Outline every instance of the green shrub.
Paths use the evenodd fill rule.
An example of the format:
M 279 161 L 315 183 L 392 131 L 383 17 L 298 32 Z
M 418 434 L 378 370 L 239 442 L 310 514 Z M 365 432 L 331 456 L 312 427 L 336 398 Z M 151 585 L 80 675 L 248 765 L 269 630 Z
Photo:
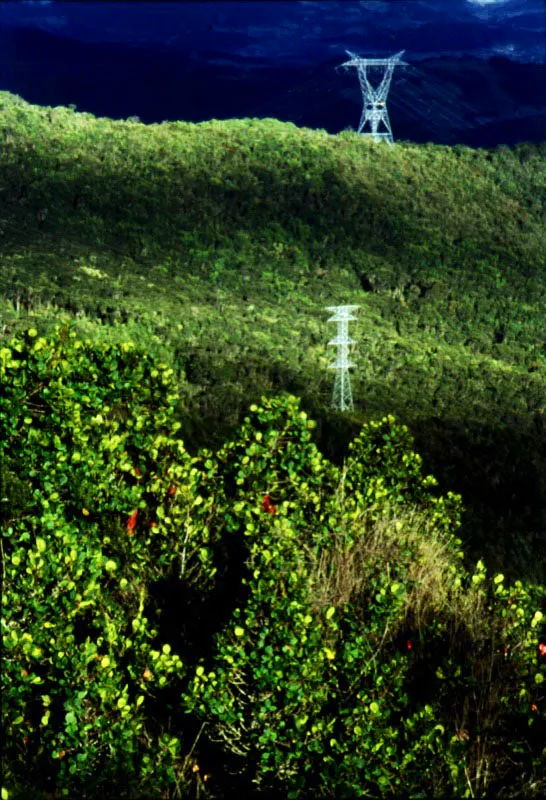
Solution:
M 185 565 L 185 579 L 205 589 L 212 579 L 209 552 L 200 537 L 199 515 L 207 512 L 211 501 L 199 495 L 199 472 L 174 434 L 180 425 L 171 419 L 177 396 L 168 366 L 139 351 L 130 343 L 108 347 L 81 342 L 68 327 L 45 340 L 33 328 L 9 341 L 0 351 L 3 394 L 0 410 L 0 438 L 4 444 L 4 481 L 15 502 L 4 515 L 2 541 L 4 567 L 2 629 L 4 653 L 2 675 L 2 718 L 6 739 L 3 754 L 6 785 L 58 790 L 64 797 L 77 792 L 105 792 L 114 780 L 114 787 L 134 785 L 155 792 L 172 783 L 186 768 L 177 737 L 149 734 L 146 721 L 157 690 L 182 680 L 186 667 L 168 642 L 158 643 L 154 620 L 145 614 L 149 581 L 164 575 L 178 563 Z M 23 488 L 24 502 L 17 504 L 17 494 Z
M 309 422 L 293 397 L 264 402 L 245 423 L 237 439 L 218 454 L 220 471 L 232 495 L 229 530 L 242 532 L 248 544 L 248 602 L 234 610 L 231 622 L 216 638 L 216 654 L 196 667 L 192 690 L 182 698 L 183 707 L 202 716 L 211 727 L 210 737 L 239 759 L 239 772 L 258 788 L 287 791 L 289 797 L 338 797 L 389 796 L 400 791 L 415 796 L 464 795 L 487 786 L 481 773 L 490 753 L 479 753 L 482 720 L 498 711 L 491 697 L 491 676 L 483 674 L 484 663 L 456 645 L 466 639 L 485 647 L 500 613 L 499 604 L 486 606 L 479 590 L 482 572 L 470 577 L 461 565 L 460 541 L 453 535 L 460 522 L 460 497 L 433 498 L 434 478 L 420 478 L 420 459 L 411 449 L 412 439 L 390 417 L 364 427 L 342 472 L 325 463 L 309 440 Z M 521 692 L 535 696 L 541 673 L 498 672 L 497 691 L 506 707 L 513 702 L 511 690 L 515 679 Z M 464 697 L 481 692 L 481 707 L 474 709 L 477 721 L 469 734 L 454 725 Z M 529 637 L 531 619 L 526 619 L 526 632 L 510 630 L 529 662 L 536 659 L 536 637 Z M 428 694 L 419 686 L 419 675 L 430 660 L 437 675 Z M 408 508 L 420 506 L 417 516 L 408 516 Z M 538 752 L 530 770 L 538 775 Z M 526 594 L 528 608 L 537 599 Z M 528 705 L 518 711 L 528 719 Z M 507 738 L 502 741 L 507 753 L 511 749 Z M 269 500 L 260 507 L 262 492 Z
M 366 425 L 353 442 L 342 469 L 327 462 L 311 439 L 314 425 L 293 395 L 253 405 L 234 442 L 191 458 L 175 435 L 181 424 L 172 419 L 178 400 L 171 367 L 127 343 L 111 345 L 79 341 L 68 325 L 47 340 L 31 328 L 0 348 L 1 379 L 0 436 L 5 445 L 2 476 L 9 504 L 2 529 L 3 585 L 2 723 L 7 735 L 3 753 L 5 785 L 14 791 L 52 791 L 63 796 L 120 796 L 121 785 L 130 797 L 203 795 L 198 763 L 216 746 L 215 785 L 220 792 L 233 790 L 233 771 L 239 771 L 239 785 L 285 793 L 288 797 L 435 796 L 537 796 L 546 788 L 544 734 L 545 629 L 542 610 L 545 588 L 518 583 L 506 588 L 502 574 L 487 582 L 481 561 L 472 575 L 463 568 L 458 530 L 462 508 L 459 495 L 436 496 L 433 476 L 423 477 L 411 435 L 390 416 Z M 203 633 L 211 647 L 193 663 L 158 634 L 160 612 L 150 601 L 151 585 L 176 574 L 179 586 L 191 588 L 198 620 L 203 600 L 217 597 L 217 583 L 228 583 L 235 555 L 239 561 L 221 625 Z M 198 746 L 188 734 L 197 724 L 204 732 Z

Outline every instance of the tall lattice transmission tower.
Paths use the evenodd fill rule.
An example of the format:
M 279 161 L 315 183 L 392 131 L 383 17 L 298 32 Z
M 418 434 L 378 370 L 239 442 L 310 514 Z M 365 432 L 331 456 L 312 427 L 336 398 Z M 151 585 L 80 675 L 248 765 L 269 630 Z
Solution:
M 332 408 L 342 411 L 354 410 L 350 380 L 349 368 L 356 365 L 348 361 L 348 348 L 350 344 L 354 344 L 355 340 L 348 338 L 348 322 L 356 319 L 350 312 L 360 307 L 355 305 L 327 307 L 328 312 L 334 310 L 335 314 L 327 320 L 338 322 L 337 336 L 328 342 L 328 345 L 335 345 L 339 347 L 336 361 L 327 368 L 336 370 L 332 399 Z
M 398 64 L 406 67 L 407 63 L 400 60 L 405 51 L 401 51 L 388 59 L 368 59 L 362 58 L 349 51 L 346 51 L 352 60 L 342 63 L 342 67 L 346 68 L 354 66 L 357 70 L 364 103 L 358 130 L 359 134 L 369 121 L 371 131 L 362 133 L 366 136 L 371 136 L 377 141 L 384 138 L 391 146 L 393 142 L 392 130 L 386 106 L 386 102 L 394 69 Z M 374 88 L 369 81 L 367 72 L 368 68 L 386 67 L 380 84 Z M 386 130 L 380 132 L 379 127 L 381 122 Z

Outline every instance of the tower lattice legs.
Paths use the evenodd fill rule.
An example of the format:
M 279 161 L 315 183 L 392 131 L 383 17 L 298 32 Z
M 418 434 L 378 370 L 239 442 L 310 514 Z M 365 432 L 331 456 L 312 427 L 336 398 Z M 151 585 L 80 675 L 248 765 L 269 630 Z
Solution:
M 328 342 L 328 345 L 335 345 L 339 348 L 336 361 L 327 368 L 336 370 L 332 399 L 332 408 L 342 411 L 354 410 L 350 380 L 349 368 L 355 365 L 348 360 L 348 348 L 350 344 L 354 344 L 355 340 L 348 338 L 348 322 L 356 319 L 350 312 L 360 307 L 354 306 L 345 306 L 327 307 L 327 310 L 335 312 L 334 316 L 330 317 L 328 321 L 334 321 L 338 323 L 337 336 Z

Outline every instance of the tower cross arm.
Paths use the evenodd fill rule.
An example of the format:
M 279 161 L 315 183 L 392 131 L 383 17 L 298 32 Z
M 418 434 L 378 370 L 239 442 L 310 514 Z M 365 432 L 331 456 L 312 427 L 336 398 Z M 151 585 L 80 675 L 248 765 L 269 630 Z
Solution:
M 348 345 L 352 344 L 356 344 L 356 340 L 339 335 L 332 339 L 326 344 L 331 345 L 347 344 Z
M 393 56 L 383 59 L 369 59 L 361 57 L 347 50 L 345 51 L 351 58 L 351 60 L 339 65 L 343 67 L 356 66 L 385 66 L 391 64 L 408 66 L 408 62 L 401 61 L 401 56 L 406 52 L 403 50 Z
M 338 306 L 336 307 L 326 307 L 326 310 L 336 312 L 335 315 L 329 318 L 328 321 L 354 320 L 357 318 L 350 315 L 352 311 L 360 307 L 358 306 Z
M 341 370 L 345 371 L 349 368 L 357 367 L 355 363 L 348 361 L 342 361 L 338 359 L 337 361 L 327 366 L 327 369 L 332 369 Z

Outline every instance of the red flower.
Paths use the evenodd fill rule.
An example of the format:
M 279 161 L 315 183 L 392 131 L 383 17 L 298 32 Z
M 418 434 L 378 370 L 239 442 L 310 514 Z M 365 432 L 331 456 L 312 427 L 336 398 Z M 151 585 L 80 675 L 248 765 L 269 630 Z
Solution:
M 135 509 L 129 517 L 127 523 L 127 528 L 129 535 L 133 535 L 134 529 L 136 525 L 136 521 L 138 510 L 139 509 Z
M 171 496 L 176 494 L 177 490 L 177 488 L 175 487 L 169 487 L 168 491 L 168 495 L 170 495 Z
M 541 656 L 546 656 L 546 644 L 541 643 L 538 645 L 539 651 Z
M 138 477 L 141 477 L 142 475 L 142 473 L 138 467 L 134 467 L 134 475 Z
M 277 510 L 276 506 L 274 506 L 271 502 L 270 496 L 266 494 L 263 499 L 263 503 L 262 507 L 264 511 L 271 514 L 275 514 Z
M 533 712 L 537 712 L 538 710 L 537 706 L 534 704 L 531 705 L 531 709 Z
M 412 642 L 408 640 L 407 645 L 407 649 L 410 650 L 411 650 L 413 645 L 412 646 Z

